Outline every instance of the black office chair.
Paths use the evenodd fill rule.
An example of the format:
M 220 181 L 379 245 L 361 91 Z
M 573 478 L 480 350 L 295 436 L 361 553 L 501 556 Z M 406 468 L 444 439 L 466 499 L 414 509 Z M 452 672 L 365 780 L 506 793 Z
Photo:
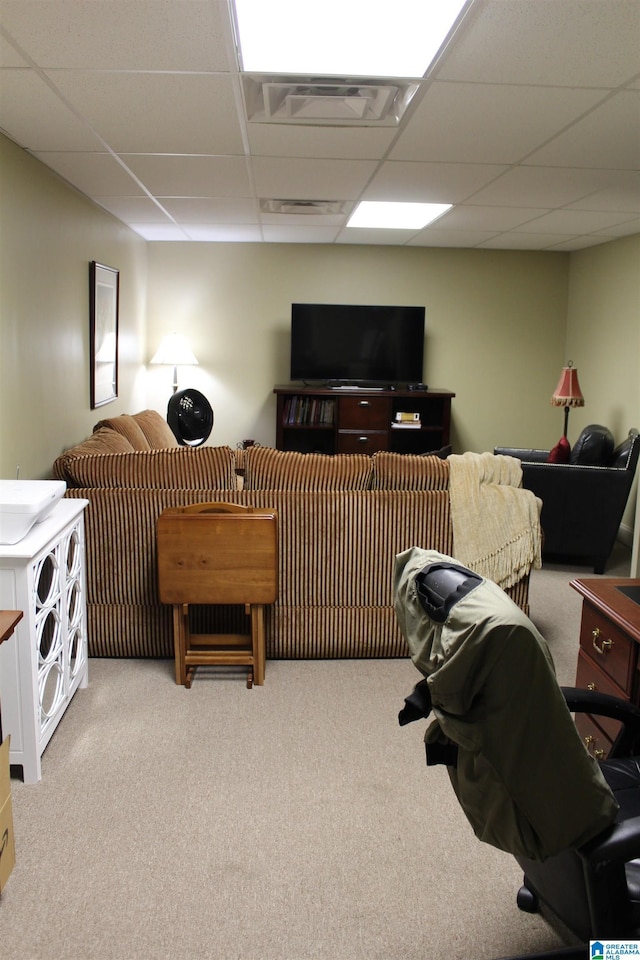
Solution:
M 580 943 L 593 939 L 635 939 L 640 937 L 640 791 L 640 710 L 627 702 L 588 691 L 559 687 L 547 645 L 533 624 L 500 588 L 441 554 L 414 548 L 395 558 L 396 614 L 416 667 L 425 677 L 407 698 L 398 718 L 402 725 L 433 713 L 435 717 L 425 736 L 428 765 L 445 762 L 457 797 L 478 838 L 513 854 L 526 874 L 517 898 L 519 908 L 534 912 L 542 903 Z M 607 760 L 599 763 L 586 752 L 571 714 L 579 711 L 616 718 L 622 726 Z M 586 958 L 585 947 L 574 946 L 546 956 Z

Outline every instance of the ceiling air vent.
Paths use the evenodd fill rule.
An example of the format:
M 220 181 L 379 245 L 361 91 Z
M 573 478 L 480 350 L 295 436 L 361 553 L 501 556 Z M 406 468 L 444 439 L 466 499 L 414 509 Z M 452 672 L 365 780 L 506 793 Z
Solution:
M 289 215 L 313 215 L 317 216 L 342 215 L 346 213 L 348 204 L 341 201 L 319 200 L 281 199 L 260 199 L 260 209 L 262 213 Z
M 341 79 L 319 80 L 312 78 L 263 77 L 245 74 L 243 81 L 247 117 L 250 122 L 286 124 L 368 126 L 374 125 L 393 126 L 398 124 L 418 86 L 415 82 Z

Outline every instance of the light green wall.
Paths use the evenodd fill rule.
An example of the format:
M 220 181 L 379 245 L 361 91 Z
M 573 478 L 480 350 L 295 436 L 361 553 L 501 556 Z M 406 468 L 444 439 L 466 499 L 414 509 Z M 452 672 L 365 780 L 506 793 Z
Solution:
M 59 452 L 86 437 L 100 418 L 151 406 L 164 414 L 170 393 L 171 369 L 145 366 L 163 334 L 178 329 L 188 335 L 201 365 L 179 371 L 180 385 L 198 387 L 210 398 L 217 417 L 211 443 L 232 445 L 248 436 L 268 445 L 274 442 L 274 384 L 288 380 L 288 326 L 292 300 L 425 304 L 427 321 L 425 378 L 429 384 L 454 390 L 453 437 L 456 450 L 487 450 L 498 444 L 550 447 L 562 432 L 562 413 L 548 403 L 564 360 L 574 360 L 588 405 L 571 413 L 570 440 L 590 421 L 609 424 L 619 439 L 640 422 L 639 378 L 640 366 L 640 235 L 572 254 L 500 251 L 350 246 L 210 244 L 148 244 L 0 135 L 0 474 L 12 478 L 19 464 L 23 479 L 45 477 Z M 88 263 L 91 259 L 119 268 L 121 285 L 119 398 L 96 412 L 89 409 Z M 634 517 L 631 506 L 624 517 L 627 531 Z
M 149 287 L 148 348 L 153 353 L 163 334 L 180 328 L 189 338 L 202 367 L 180 370 L 178 383 L 200 389 L 210 398 L 217 417 L 212 440 L 233 445 L 246 436 L 271 445 L 275 439 L 274 383 L 288 382 L 290 308 L 292 301 L 417 304 L 426 306 L 426 382 L 433 387 L 442 387 L 457 393 L 452 407 L 455 449 L 488 450 L 499 444 L 552 445 L 561 429 L 561 416 L 548 404 L 564 351 L 569 258 L 568 254 L 359 246 L 236 244 L 183 244 L 157 243 L 149 245 Z M 170 370 L 154 369 L 150 376 L 150 405 L 162 410 L 171 378 Z
M 65 448 L 89 435 L 100 416 L 124 412 L 144 404 L 144 377 L 140 377 L 146 307 L 146 244 L 127 228 L 62 182 L 41 164 L 0 135 L 0 477 L 15 478 L 18 466 L 23 480 L 48 477 L 54 458 Z M 120 328 L 120 396 L 116 402 L 92 412 L 89 407 L 89 263 L 92 259 L 119 268 L 121 281 Z
M 585 406 L 570 413 L 569 440 L 575 440 L 581 428 L 590 423 L 602 423 L 612 430 L 617 441 L 621 441 L 632 427 L 640 430 L 640 234 L 572 254 L 571 264 L 567 324 L 566 354 L 578 368 L 581 388 L 585 398 Z M 623 530 L 631 532 L 637 495 L 637 478 L 623 518 Z

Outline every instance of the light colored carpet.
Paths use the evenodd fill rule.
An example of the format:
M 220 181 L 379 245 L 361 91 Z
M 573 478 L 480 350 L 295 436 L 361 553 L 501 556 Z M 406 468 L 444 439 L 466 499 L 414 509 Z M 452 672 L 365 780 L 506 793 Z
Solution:
M 89 689 L 78 692 L 44 755 L 42 782 L 31 786 L 11 780 L 18 861 L 0 902 L 0 956 L 5 960 L 323 960 L 485 960 L 560 946 L 559 938 L 540 917 L 519 913 L 514 902 L 522 874 L 512 858 L 477 841 L 458 807 L 444 768 L 425 768 L 422 738 L 426 721 L 399 728 L 396 714 L 419 676 L 408 660 L 268 662 L 265 687 L 248 690 L 238 673 L 199 673 L 190 692 L 174 685 L 172 661 L 91 660 Z M 590 576 L 587 569 L 552 567 L 532 574 L 531 616 L 551 644 L 561 682 L 574 680 L 581 603 L 568 583 L 575 576 Z M 621 547 L 606 574 L 628 575 L 629 553 Z

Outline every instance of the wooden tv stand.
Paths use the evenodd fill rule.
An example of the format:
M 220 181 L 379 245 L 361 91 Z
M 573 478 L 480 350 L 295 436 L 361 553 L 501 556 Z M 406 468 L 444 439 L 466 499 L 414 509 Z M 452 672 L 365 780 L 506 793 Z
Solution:
M 274 387 L 277 398 L 276 449 L 330 454 L 363 452 L 370 454 L 382 450 L 403 453 L 425 453 L 438 450 L 450 443 L 451 401 L 455 393 L 437 389 L 420 390 L 298 386 L 290 384 Z M 397 412 L 419 415 L 418 427 L 394 426 Z

